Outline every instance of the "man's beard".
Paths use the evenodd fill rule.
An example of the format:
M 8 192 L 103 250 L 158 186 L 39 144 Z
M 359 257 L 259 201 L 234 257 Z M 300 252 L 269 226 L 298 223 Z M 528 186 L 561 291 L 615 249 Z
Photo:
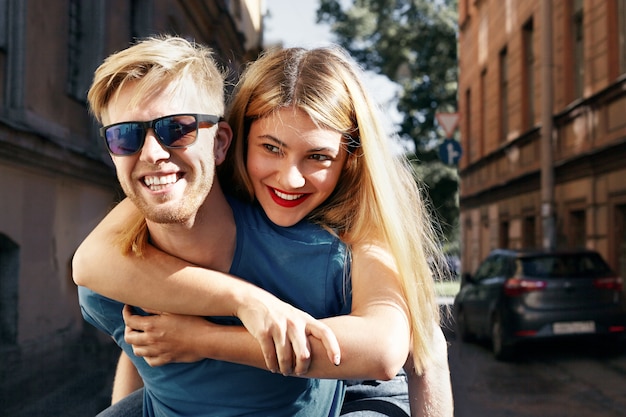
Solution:
M 146 219 L 154 223 L 163 224 L 170 224 L 185 223 L 197 210 L 190 207 L 184 201 L 175 206 L 161 207 L 154 207 L 150 205 L 141 205 L 144 203 L 137 203 L 139 209 L 143 212 Z
M 169 201 L 168 196 L 163 196 L 159 204 L 154 204 L 146 201 L 137 194 L 127 191 L 126 194 L 148 221 L 159 224 L 183 224 L 188 223 L 195 218 L 195 217 L 210 191 L 210 187 L 203 186 L 198 189 L 194 189 L 193 192 L 178 201 Z

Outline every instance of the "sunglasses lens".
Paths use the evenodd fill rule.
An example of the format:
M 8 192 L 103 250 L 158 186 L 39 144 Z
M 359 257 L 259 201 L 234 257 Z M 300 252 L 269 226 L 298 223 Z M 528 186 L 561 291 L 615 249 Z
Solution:
M 133 122 L 119 123 L 105 128 L 104 133 L 109 150 L 113 155 L 131 155 L 137 153 L 142 147 L 144 143 L 147 128 L 152 126 L 159 142 L 164 146 L 170 148 L 183 148 L 191 145 L 195 142 L 197 135 L 197 131 L 199 127 L 196 115 L 190 114 L 188 115 L 176 115 L 163 117 L 150 122 Z M 210 127 L 215 123 L 211 123 L 205 127 Z
M 157 135 L 165 146 L 175 148 L 185 147 L 194 143 L 196 139 L 198 126 L 196 118 L 194 115 L 175 115 L 157 120 L 154 124 L 154 129 Z
M 137 123 L 121 123 L 106 129 L 105 133 L 106 139 L 110 152 L 116 155 L 128 155 L 136 153 L 141 147 L 144 141 L 145 133 L 144 127 Z

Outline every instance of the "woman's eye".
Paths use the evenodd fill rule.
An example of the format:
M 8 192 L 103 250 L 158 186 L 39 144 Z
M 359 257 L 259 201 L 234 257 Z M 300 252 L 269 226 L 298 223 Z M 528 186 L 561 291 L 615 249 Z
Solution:
M 265 144 L 263 145 L 266 149 L 267 150 L 272 153 L 280 153 L 280 148 L 274 145 L 269 144 Z
M 327 155 L 318 154 L 314 154 L 310 156 L 310 158 L 319 161 L 331 161 L 332 159 L 331 157 Z

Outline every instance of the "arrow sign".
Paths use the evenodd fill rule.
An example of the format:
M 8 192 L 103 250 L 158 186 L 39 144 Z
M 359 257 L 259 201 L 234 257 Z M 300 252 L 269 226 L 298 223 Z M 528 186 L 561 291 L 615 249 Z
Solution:
M 459 117 L 459 113 L 436 113 L 436 119 L 441 128 L 443 129 L 447 138 L 451 138 L 458 125 Z
M 462 150 L 461 146 L 459 142 L 453 139 L 446 139 L 439 145 L 439 156 L 443 163 L 449 165 L 457 165 L 462 154 Z

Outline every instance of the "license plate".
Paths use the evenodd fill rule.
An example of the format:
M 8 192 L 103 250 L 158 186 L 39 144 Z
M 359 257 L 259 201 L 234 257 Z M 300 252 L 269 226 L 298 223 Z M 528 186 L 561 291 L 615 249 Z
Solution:
M 554 323 L 552 327 L 554 334 L 568 334 L 591 333 L 595 333 L 595 321 L 581 321 L 579 322 L 560 322 Z

